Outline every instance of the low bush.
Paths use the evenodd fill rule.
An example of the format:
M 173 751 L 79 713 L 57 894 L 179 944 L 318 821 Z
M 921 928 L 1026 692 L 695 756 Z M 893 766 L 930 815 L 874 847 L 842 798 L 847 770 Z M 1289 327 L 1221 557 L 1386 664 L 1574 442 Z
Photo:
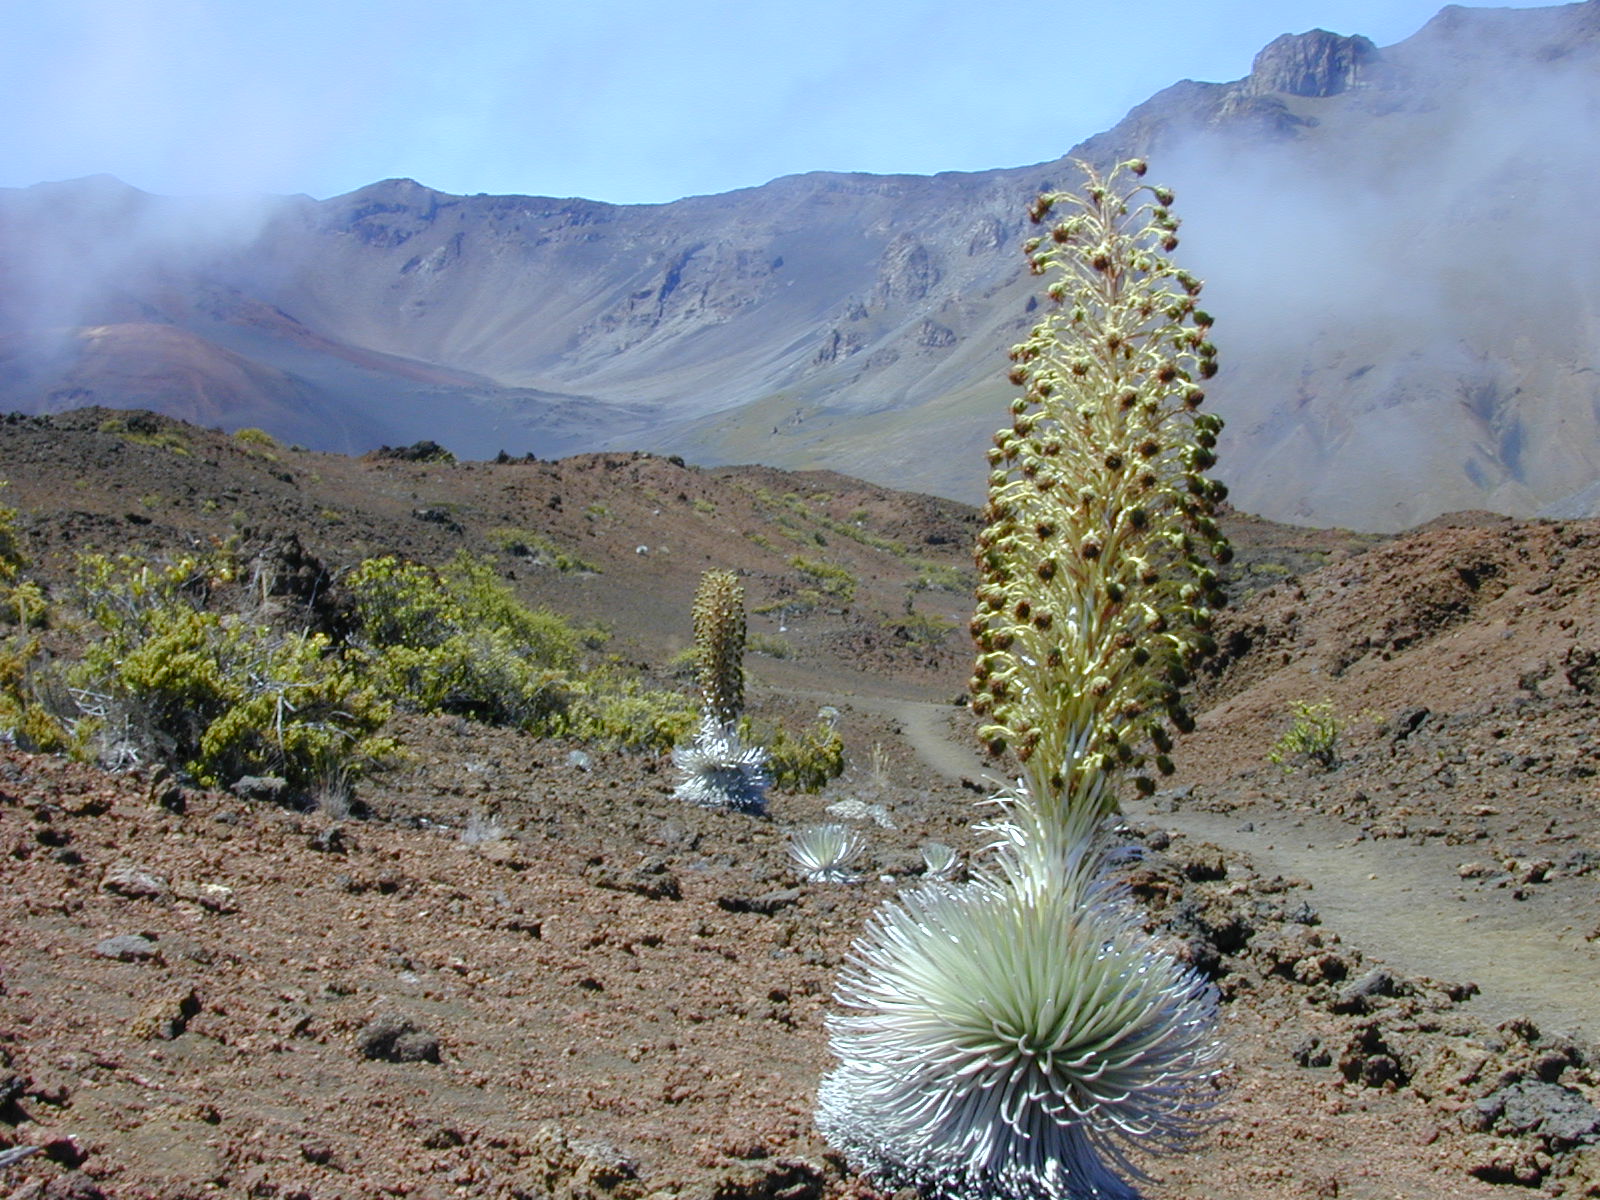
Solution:
M 214 591 L 232 582 L 238 570 L 230 555 L 222 553 L 157 566 L 126 556 L 82 555 L 78 564 L 77 591 L 84 613 L 99 629 L 67 676 L 83 714 L 74 732 L 79 745 L 98 744 L 100 757 L 122 764 L 156 759 L 181 767 L 204 785 L 227 784 L 245 774 L 278 774 L 301 792 L 335 771 L 355 778 L 394 753 L 395 742 L 380 734 L 390 707 L 334 654 L 324 635 L 285 633 L 207 608 Z
M 517 527 L 504 527 L 493 531 L 488 535 L 501 552 L 516 557 L 530 560 L 536 565 L 552 568 L 561 573 L 600 573 L 597 566 L 561 549 L 546 536 Z
M 633 748 L 666 748 L 693 726 L 694 713 L 676 694 L 654 691 L 610 668 L 583 669 L 581 651 L 604 640 L 600 630 L 578 628 L 553 611 L 525 606 L 488 564 L 463 553 L 441 570 L 386 557 L 364 561 L 345 580 L 354 615 L 353 652 L 366 676 L 381 690 L 417 712 L 451 712 L 490 723 L 515 726 L 548 736 L 564 736 Z
M 847 604 L 853 599 L 857 586 L 857 580 L 850 571 L 837 565 L 796 555 L 790 561 L 790 565 L 811 581 L 817 590 L 842 604 Z
M 1293 720 L 1289 728 L 1277 741 L 1268 754 L 1269 761 L 1287 771 L 1298 767 L 1326 771 L 1331 771 L 1339 765 L 1338 746 L 1342 725 L 1336 716 L 1331 700 L 1317 703 L 1300 701 L 1292 703 Z
M 784 790 L 817 793 L 845 770 L 844 742 L 831 721 L 819 717 L 813 724 L 794 736 L 781 727 L 752 726 L 748 720 L 741 725 L 747 740 L 767 746 L 769 754 L 767 768 L 776 787 Z

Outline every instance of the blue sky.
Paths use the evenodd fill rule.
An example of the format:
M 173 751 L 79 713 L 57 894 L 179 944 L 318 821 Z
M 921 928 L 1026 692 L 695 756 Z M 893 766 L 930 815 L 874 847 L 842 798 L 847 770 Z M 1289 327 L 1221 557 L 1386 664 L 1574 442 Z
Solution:
M 0 0 L 6 34 L 0 42 L 0 187 L 106 172 L 165 195 L 271 191 L 329 197 L 387 177 L 407 176 L 443 191 L 578 196 L 621 203 L 655 202 L 755 185 L 808 170 L 930 173 L 1028 164 L 1056 157 L 1178 79 L 1229 80 L 1247 74 L 1253 54 L 1275 36 L 1320 27 L 1389 44 L 1413 34 L 1441 5 L 1440 0 L 1150 0 L 1134 5 L 1004 0 L 566 0 Z

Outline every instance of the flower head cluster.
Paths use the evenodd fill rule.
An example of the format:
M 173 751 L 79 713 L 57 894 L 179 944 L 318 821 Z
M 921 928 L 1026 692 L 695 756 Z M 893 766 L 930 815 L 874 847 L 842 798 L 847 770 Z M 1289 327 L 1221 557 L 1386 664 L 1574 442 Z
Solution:
M 746 645 L 746 624 L 743 587 L 732 571 L 708 570 L 702 576 L 693 606 L 694 650 L 698 681 L 705 710 L 723 724 L 735 723 L 743 711 L 744 701 L 743 657 Z
M 1026 341 L 1013 348 L 1011 378 L 1024 392 L 1011 403 L 1012 423 L 994 438 L 985 528 L 978 541 L 979 601 L 972 628 L 979 652 L 971 684 L 974 710 L 988 720 L 982 735 L 995 752 L 1009 744 L 1023 762 L 1035 797 L 1077 788 L 1071 771 L 1103 776 L 1147 765 L 1169 772 L 1170 725 L 1185 732 L 1193 725 L 1180 697 L 1197 660 L 1213 649 L 1212 616 L 1223 601 L 1215 565 L 1232 557 L 1213 513 L 1227 489 L 1203 473 L 1212 466 L 1221 419 L 1198 411 L 1205 398 L 1201 383 L 1216 372 L 1216 350 L 1208 338 L 1212 319 L 1195 304 L 1202 284 L 1162 256 L 1177 245 L 1170 191 L 1138 183 L 1144 164 L 1133 160 L 1102 178 L 1087 165 L 1084 191 L 1042 196 L 1031 212 L 1048 230 L 1025 246 L 1034 272 L 1054 276 L 1046 291 L 1055 304 Z M 1139 775 L 1140 791 L 1154 790 L 1148 777 Z M 1108 787 L 1104 810 L 1116 807 Z

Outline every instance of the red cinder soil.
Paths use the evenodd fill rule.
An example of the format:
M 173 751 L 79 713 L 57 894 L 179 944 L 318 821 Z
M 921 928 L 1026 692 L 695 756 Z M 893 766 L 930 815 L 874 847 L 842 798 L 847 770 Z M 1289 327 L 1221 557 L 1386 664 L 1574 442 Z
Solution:
M 10 750 L 0 756 L 0 1194 L 10 1197 L 742 1197 L 783 1200 L 873 1195 L 820 1141 L 810 1122 L 837 970 L 873 910 L 920 875 L 926 840 L 978 852 L 977 803 L 1007 768 L 980 763 L 959 697 L 967 671 L 965 583 L 973 513 L 832 476 L 694 469 L 647 456 L 593 456 L 556 463 L 439 464 L 251 450 L 222 435 L 157 421 L 144 442 L 103 430 L 105 412 L 0 425 L 0 468 L 42 577 L 60 587 L 71 550 L 91 545 L 161 556 L 236 533 L 283 565 L 285 537 L 333 572 L 375 552 L 439 561 L 461 549 L 492 557 L 527 599 L 612 625 L 610 651 L 656 674 L 689 637 L 688 601 L 705 566 L 739 568 L 752 600 L 751 630 L 783 641 L 787 657 L 750 656 L 753 714 L 794 728 L 827 703 L 839 707 L 850 767 L 819 796 L 774 792 L 766 817 L 705 812 L 674 801 L 667 758 L 580 748 L 456 718 L 401 718 L 406 760 L 360 786 L 361 817 L 342 819 Z M 1158 936 L 1218 983 L 1226 1052 L 1214 1124 L 1190 1154 L 1147 1162 L 1149 1200 L 1600 1195 L 1597 1000 L 1596 662 L 1600 660 L 1600 525 L 1460 517 L 1386 541 L 1236 520 L 1238 602 L 1217 630 L 1223 655 L 1199 686 L 1198 727 L 1155 799 L 1129 804 L 1130 886 Z M 870 838 L 861 884 L 803 883 L 785 854 L 792 827 L 848 819 Z M 1333 769 L 1287 771 L 1266 761 L 1296 702 L 1326 700 L 1341 722 Z M 796 556 L 845 567 L 858 582 L 851 598 L 806 606 Z M 504 549 L 503 527 L 531 530 L 601 570 L 565 573 Z

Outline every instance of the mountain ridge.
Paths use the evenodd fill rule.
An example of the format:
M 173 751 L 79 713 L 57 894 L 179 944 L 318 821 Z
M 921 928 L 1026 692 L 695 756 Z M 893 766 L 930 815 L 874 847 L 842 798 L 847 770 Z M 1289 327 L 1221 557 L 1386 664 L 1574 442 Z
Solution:
M 1568 139 L 1591 104 L 1600 6 L 1594 1 L 1541 10 L 1447 9 L 1395 47 L 1318 30 L 1274 40 L 1242 81 L 1172 84 L 1061 159 L 993 171 L 881 176 L 816 171 L 730 192 L 635 207 L 577 198 L 448 195 L 411 180 L 384 180 L 326 200 L 280 196 L 212 211 L 105 182 L 0 193 L 0 261 L 34 266 L 0 300 L 0 404 L 39 413 L 83 403 L 142 404 L 178 413 L 219 412 L 222 425 L 260 423 L 290 439 L 349 453 L 429 436 L 470 457 L 637 447 L 702 461 L 826 468 L 972 502 L 982 493 L 982 449 L 1004 413 L 1003 351 L 1032 325 L 1036 289 L 1017 252 L 1031 195 L 1072 184 L 1071 157 L 1103 164 L 1134 153 L 1152 157 L 1187 221 L 1180 259 L 1211 283 L 1224 371 L 1210 390 L 1229 424 L 1220 456 L 1240 506 L 1279 520 L 1391 530 L 1472 506 L 1525 515 L 1582 494 L 1600 478 L 1600 407 L 1587 331 L 1600 317 L 1600 292 L 1569 269 L 1593 240 L 1526 232 L 1545 204 L 1524 194 L 1559 192 L 1576 174 L 1543 150 Z M 80 331 L 108 325 L 180 326 L 200 342 L 150 347 L 98 368 Z M 266 371 L 229 386 L 197 364 L 232 353 Z M 1509 321 L 1477 300 L 1518 287 Z M 319 434 L 319 414 L 335 407 L 344 420 Z M 1432 213 L 1430 172 L 1448 177 Z M 277 412 L 298 393 L 305 418 Z M 1529 102 L 1549 117 L 1517 125 Z

